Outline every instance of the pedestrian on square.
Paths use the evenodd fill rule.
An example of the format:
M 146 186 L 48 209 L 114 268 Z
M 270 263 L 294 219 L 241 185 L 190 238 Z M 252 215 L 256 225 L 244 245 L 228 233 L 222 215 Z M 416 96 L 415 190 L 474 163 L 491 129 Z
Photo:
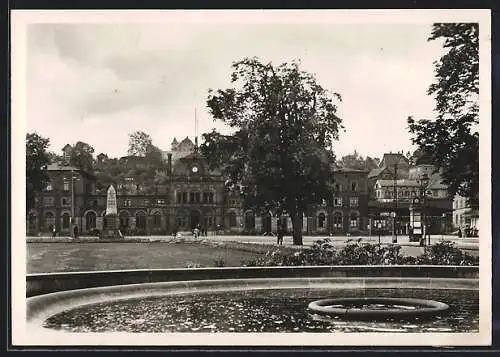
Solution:
M 79 226 L 75 225 L 73 230 L 74 234 L 74 238 L 78 238 L 79 230 L 78 231 L 78 227 Z
M 277 243 L 278 245 L 282 245 L 283 243 L 283 239 L 284 231 L 282 225 L 283 224 L 279 224 L 277 230 Z
M 197 227 L 195 227 L 193 231 L 194 235 L 194 238 L 197 239 L 199 234 L 199 228 Z
M 52 225 L 52 237 L 56 237 L 56 230 L 55 225 Z

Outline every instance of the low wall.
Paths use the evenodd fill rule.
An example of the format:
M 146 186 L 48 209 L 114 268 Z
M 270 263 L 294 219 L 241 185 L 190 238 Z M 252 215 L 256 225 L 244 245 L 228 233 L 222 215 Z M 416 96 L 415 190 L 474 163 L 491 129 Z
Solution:
M 57 292 L 80 289 L 107 287 L 121 285 L 167 282 L 232 279 L 253 279 L 264 278 L 269 279 L 292 278 L 376 278 L 380 281 L 384 279 L 390 281 L 398 280 L 403 281 L 410 278 L 421 279 L 461 279 L 478 281 L 480 269 L 476 266 L 421 266 L 409 265 L 407 266 L 311 266 L 289 267 L 240 267 L 177 269 L 131 270 L 60 273 L 30 274 L 26 276 L 27 289 L 26 293 L 28 297 Z

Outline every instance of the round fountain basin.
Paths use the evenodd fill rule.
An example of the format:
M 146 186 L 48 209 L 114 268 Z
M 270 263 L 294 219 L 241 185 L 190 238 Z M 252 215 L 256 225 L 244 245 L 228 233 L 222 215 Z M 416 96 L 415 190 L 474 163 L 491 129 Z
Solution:
M 271 340 L 277 345 L 322 345 L 327 344 L 360 345 L 358 334 L 344 332 L 363 332 L 363 346 L 383 343 L 393 345 L 407 345 L 412 332 L 426 332 L 424 339 L 410 340 L 419 345 L 473 345 L 487 342 L 487 334 L 479 331 L 479 283 L 477 267 L 385 266 L 324 267 L 219 268 L 185 270 L 146 270 L 64 273 L 31 275 L 27 277 L 27 290 L 26 331 L 29 345 L 70 345 L 75 343 L 75 337 L 82 345 L 102 344 L 106 335 L 105 344 L 156 345 L 228 345 L 268 345 Z M 450 307 L 445 315 L 427 319 L 422 318 L 354 321 L 314 313 L 307 308 L 310 302 L 321 299 L 346 297 L 357 298 L 372 296 L 395 298 L 411 297 L 446 302 Z M 287 336 L 291 331 L 305 338 L 291 339 Z M 390 338 L 379 338 L 390 332 Z

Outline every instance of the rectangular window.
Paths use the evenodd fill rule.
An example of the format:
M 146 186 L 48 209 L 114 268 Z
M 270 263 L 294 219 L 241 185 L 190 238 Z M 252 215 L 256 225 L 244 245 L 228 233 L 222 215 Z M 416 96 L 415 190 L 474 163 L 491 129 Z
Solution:
M 187 192 L 182 192 L 182 203 L 186 204 L 187 202 L 188 204 L 188 196 Z
M 358 207 L 359 203 L 359 198 L 357 197 L 350 197 L 349 200 L 349 206 L 352 207 Z
M 166 203 L 164 199 L 158 199 L 157 202 L 158 205 L 165 205 Z
M 51 190 L 52 192 L 53 188 L 52 183 L 48 183 L 46 186 L 45 190 L 50 192 Z
M 43 200 L 43 205 L 46 207 L 50 207 L 54 206 L 55 199 L 53 198 L 55 197 L 44 197 Z
M 351 217 L 350 222 L 350 227 L 352 228 L 356 228 L 358 226 L 358 222 L 357 218 L 355 218 Z
M 195 201 L 196 203 L 200 203 L 200 192 L 195 192 Z
M 63 190 L 65 191 L 69 191 L 70 189 L 70 183 L 68 181 L 64 181 L 63 186 Z
M 211 191 L 208 195 L 208 202 L 210 203 L 214 203 L 214 193 L 212 192 Z
M 342 198 L 340 197 L 334 197 L 333 200 L 333 205 L 336 207 L 342 206 Z
M 132 201 L 130 199 L 126 199 L 124 202 L 124 205 L 127 207 L 131 207 L 132 205 Z
M 62 197 L 61 200 L 61 206 L 65 206 L 66 207 L 71 205 L 71 199 L 67 197 Z
M 189 197 L 189 202 L 191 202 L 191 203 L 195 202 L 195 194 L 194 192 L 190 192 Z
M 351 185 L 351 191 L 353 192 L 357 191 L 357 182 L 352 182 Z
M 176 201 L 178 204 L 182 202 L 182 194 L 181 192 L 177 192 L 176 194 L 177 198 L 176 196 Z

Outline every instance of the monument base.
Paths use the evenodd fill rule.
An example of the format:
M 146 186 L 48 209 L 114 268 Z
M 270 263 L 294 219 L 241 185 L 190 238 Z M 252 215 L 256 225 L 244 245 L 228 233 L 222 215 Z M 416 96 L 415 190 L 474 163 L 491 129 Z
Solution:
M 124 238 L 120 231 L 119 230 L 119 219 L 117 215 L 115 214 L 107 214 L 109 215 L 105 215 L 103 222 L 103 228 L 101 233 L 100 236 L 101 239 L 115 239 L 119 240 Z

